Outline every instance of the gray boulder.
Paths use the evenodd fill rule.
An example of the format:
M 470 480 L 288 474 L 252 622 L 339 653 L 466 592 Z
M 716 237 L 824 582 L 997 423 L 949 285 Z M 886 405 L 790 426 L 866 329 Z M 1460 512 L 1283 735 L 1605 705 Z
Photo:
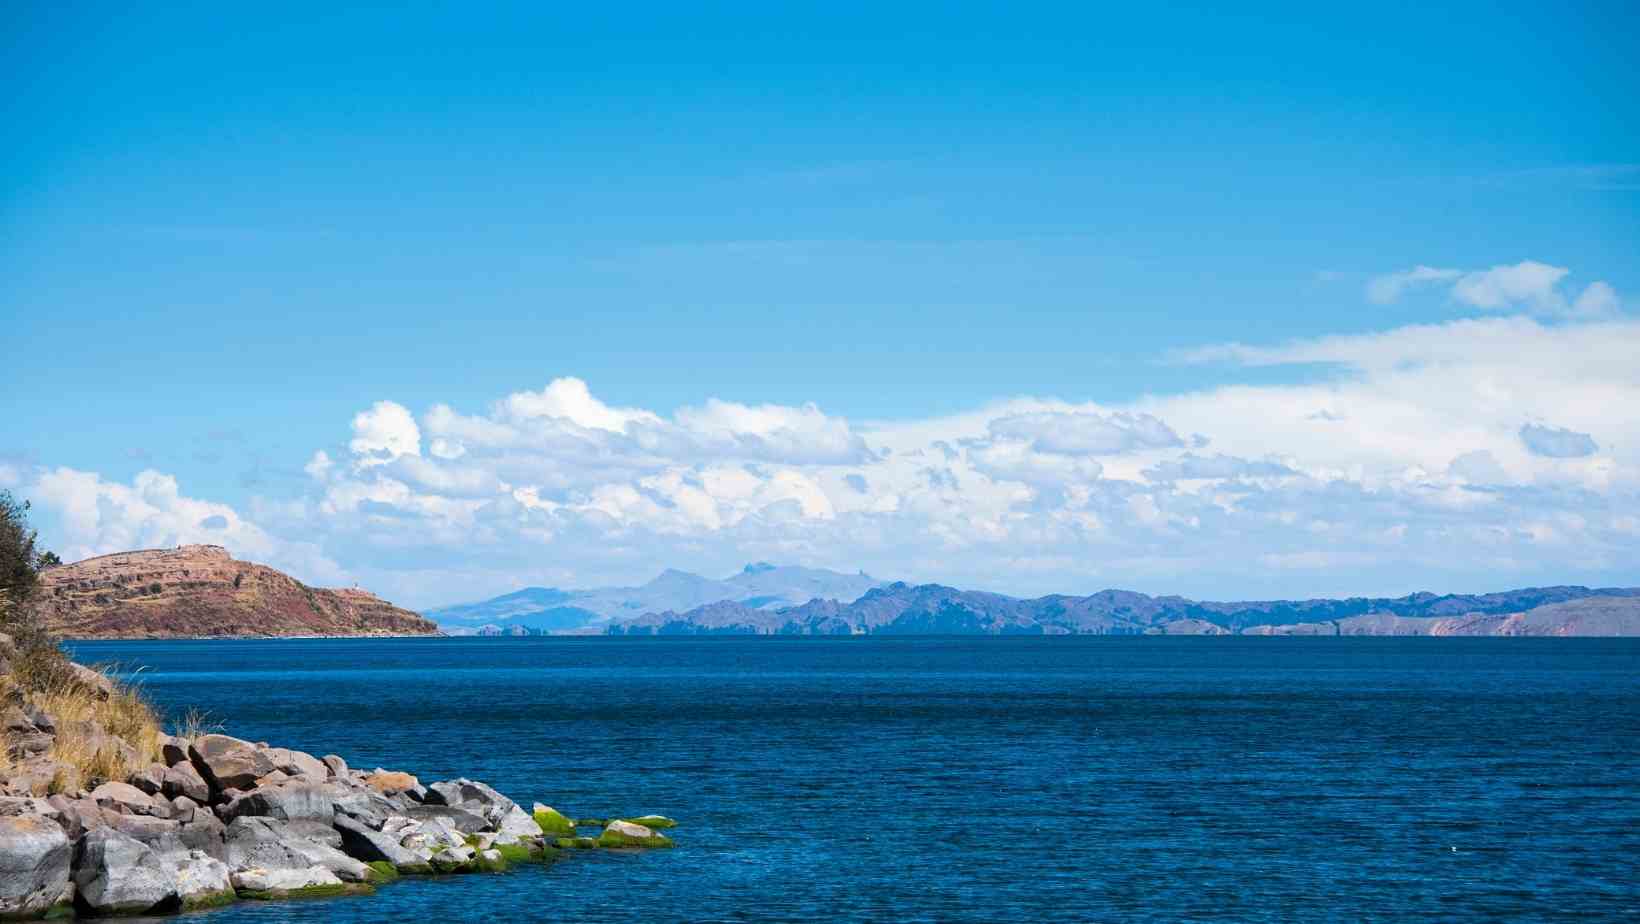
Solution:
M 274 771 L 274 765 L 264 750 L 251 743 L 225 735 L 209 734 L 194 740 L 189 747 L 189 757 L 194 766 L 213 791 L 220 792 L 230 789 L 246 790 L 254 787 L 258 779 Z
M 371 878 L 371 872 L 365 864 L 326 844 L 307 838 L 284 822 L 272 818 L 242 817 L 227 827 L 228 865 L 234 870 L 258 869 L 271 870 L 307 869 L 316 866 L 324 868 L 343 881 L 364 882 Z
M 209 803 L 211 794 L 209 786 L 197 770 L 190 763 L 180 763 L 166 769 L 160 779 L 160 793 L 168 798 L 185 797 L 201 805 Z
M 489 823 L 480 815 L 458 808 L 440 805 L 416 805 L 405 808 L 404 813 L 407 817 L 419 821 L 438 819 L 462 834 L 474 834 L 485 830 Z M 539 835 L 541 830 L 537 827 L 530 833 Z
M 532 816 L 515 805 L 496 823 L 495 830 L 498 835 L 496 843 L 509 844 L 525 838 L 541 837 L 542 830 Z
M 339 787 L 323 783 L 293 781 L 260 787 L 237 796 L 224 807 L 220 814 L 225 822 L 244 816 L 264 816 L 285 820 L 310 819 L 329 824 L 334 814 L 337 800 L 346 798 L 352 794 Z
M 152 817 L 104 812 L 107 827 L 146 846 L 158 854 L 185 854 L 190 848 L 182 839 L 182 825 L 177 821 Z
M 154 764 L 147 767 L 134 771 L 127 777 L 126 782 L 147 795 L 152 796 L 160 794 L 162 781 L 168 768 L 162 764 Z
M 184 910 L 206 907 L 231 901 L 235 897 L 228 867 L 221 860 L 199 851 L 190 851 L 189 853 L 167 859 L 170 864 L 178 898 Z
M 430 869 L 427 852 L 417 852 L 402 846 L 393 835 L 374 830 L 351 818 L 344 816 L 337 816 L 334 823 L 336 829 L 342 836 L 344 849 L 348 855 L 365 862 L 386 861 L 402 871 L 413 872 L 424 872 Z
M 173 908 L 178 904 L 176 882 L 170 869 L 154 851 L 142 843 L 111 828 L 101 828 L 87 834 L 81 844 L 73 878 L 78 902 L 98 914 L 136 914 Z
M 88 795 L 103 809 L 129 815 L 154 815 L 163 817 L 170 815 L 170 807 L 168 803 L 161 809 L 160 804 L 154 797 L 129 784 L 110 780 L 98 786 Z
M 219 860 L 226 860 L 226 826 L 212 813 L 202 810 L 196 810 L 191 819 L 180 822 L 179 835 L 184 847 L 190 850 L 199 850 Z
M 423 801 L 427 804 L 462 808 L 484 817 L 487 823 L 495 826 L 516 806 L 514 802 L 484 783 L 463 778 L 438 782 L 426 787 L 427 793 Z
M 0 816 L 0 917 L 38 917 L 73 894 L 69 879 L 73 850 L 68 838 L 59 824 L 41 815 Z
M 342 884 L 336 876 L 322 867 L 312 867 L 304 869 L 267 869 L 255 868 L 233 872 L 229 878 L 237 891 L 255 893 L 275 897 L 291 892 L 316 886 L 338 886 Z
M 295 750 L 283 748 L 269 748 L 266 752 L 275 769 L 293 777 L 306 777 L 314 781 L 321 782 L 327 779 L 330 774 L 325 763 L 309 754 Z
M 322 762 L 325 766 L 329 775 L 336 778 L 345 778 L 349 776 L 349 769 L 344 759 L 337 755 L 332 754 L 323 756 Z

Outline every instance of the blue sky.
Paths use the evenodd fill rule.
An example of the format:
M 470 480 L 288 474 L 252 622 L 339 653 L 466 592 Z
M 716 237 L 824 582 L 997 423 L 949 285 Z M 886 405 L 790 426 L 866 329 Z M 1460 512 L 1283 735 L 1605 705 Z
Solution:
M 1222 9 L 986 5 L 619 7 L 413 5 L 344 12 L 303 4 L 253 16 L 221 7 L 69 4 L 9 7 L 0 41 L 1 115 L 21 132 L 0 151 L 0 294 L 10 345 L 0 475 L 39 503 L 46 539 L 86 553 L 125 541 L 194 541 L 203 528 L 174 509 L 109 500 L 147 472 L 176 480 L 178 497 L 230 508 L 242 544 L 316 579 L 361 579 L 429 604 L 455 579 L 475 589 L 639 578 L 669 565 L 722 569 L 739 558 L 785 559 L 1023 591 L 1124 586 L 1232 593 L 1485 589 L 1517 579 L 1634 580 L 1632 424 L 1608 408 L 1634 383 L 1624 372 L 1572 368 L 1568 343 L 1633 346 L 1633 293 L 1640 291 L 1640 20 L 1631 4 Z M 1490 435 L 1463 446 L 1335 459 L 1299 435 L 1264 441 L 1226 421 L 1202 446 L 1156 409 L 1182 395 L 1295 394 L 1385 383 L 1412 359 L 1362 360 L 1404 331 L 1479 317 L 1539 387 L 1489 403 L 1493 356 L 1430 359 L 1483 404 Z M 1467 508 L 1420 518 L 1262 484 L 1258 500 L 1212 501 L 1231 522 L 1178 512 L 1202 550 L 1250 542 L 1272 562 L 1307 553 L 1248 524 L 1320 515 L 1338 531 L 1405 528 L 1447 557 L 1431 562 L 1424 546 L 1259 571 L 1258 559 L 1205 574 L 1155 555 L 1179 544 L 1099 506 L 1209 502 L 1203 484 L 1167 488 L 1144 468 L 1232 446 L 1247 460 L 1274 456 L 1318 491 L 1375 490 L 1414 467 L 1511 506 L 1498 523 L 1561 522 L 1556 550 L 1526 544 L 1497 559 L 1455 551 L 1452 531 L 1481 527 Z M 697 436 L 677 415 L 720 404 L 819 411 L 701 424 L 739 447 L 615 448 L 585 434 L 530 437 L 551 473 L 501 452 L 474 472 L 480 451 L 437 457 L 432 409 L 498 422 L 506 398 L 571 378 L 601 407 L 641 410 Z M 1050 430 L 1147 412 L 1180 435 L 1167 460 L 1089 450 L 1052 482 L 982 471 L 993 421 L 1013 414 L 1073 414 Z M 812 450 L 797 435 L 835 434 L 837 421 L 873 453 L 922 451 L 908 433 L 957 446 L 952 488 Z M 358 416 L 384 400 L 410 411 L 420 457 L 452 471 L 395 473 L 350 459 Z M 724 466 L 752 469 L 764 485 L 683 523 L 609 499 L 622 486 L 670 511 L 693 508 L 662 481 L 695 486 Z M 1571 458 L 1536 453 L 1519 434 L 1526 424 L 1588 436 L 1596 451 Z M 1416 443 L 1391 412 L 1372 426 L 1333 409 L 1361 447 Z M 1222 345 L 1307 350 L 1330 337 L 1322 360 L 1252 362 Z M 93 509 L 39 479 L 62 470 L 95 475 Z M 480 567 L 451 550 L 473 537 L 522 550 Z M 1373 298 L 1373 283 L 1422 266 L 1445 273 Z M 1449 460 L 1484 450 L 1501 468 L 1466 482 Z M 383 508 L 342 502 L 339 470 Z M 808 497 L 795 526 L 763 508 Z M 1092 535 L 1032 532 L 1077 521 Z M 321 477 L 309 470 L 319 450 L 338 465 Z M 953 539 L 997 529 L 996 547 Z M 1464 328 L 1435 328 L 1425 339 L 1451 343 Z M 587 540 L 617 551 L 588 558 Z

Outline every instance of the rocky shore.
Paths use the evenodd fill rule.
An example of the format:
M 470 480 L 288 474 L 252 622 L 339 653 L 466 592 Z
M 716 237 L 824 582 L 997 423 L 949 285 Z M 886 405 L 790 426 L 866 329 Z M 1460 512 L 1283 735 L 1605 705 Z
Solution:
M 64 721 L 46 709 L 44 698 L 12 685 L 0 706 L 6 760 L 0 763 L 0 919 L 141 914 L 188 911 L 232 902 L 368 892 L 401 876 L 500 872 L 520 863 L 548 862 L 577 849 L 641 849 L 673 846 L 658 830 L 674 824 L 662 816 L 578 821 L 539 803 L 527 811 L 483 782 L 461 778 L 424 784 L 410 773 L 379 768 L 353 770 L 341 756 L 311 754 L 213 733 L 183 737 L 153 733 L 152 740 L 131 740 L 90 721 Z M 73 664 L 74 697 L 105 701 L 129 694 L 95 671 Z M 0 634 L 0 668 L 15 651 L 10 638 Z M 118 778 L 96 779 L 99 768 L 131 768 Z M 577 833 L 595 826 L 596 836 Z

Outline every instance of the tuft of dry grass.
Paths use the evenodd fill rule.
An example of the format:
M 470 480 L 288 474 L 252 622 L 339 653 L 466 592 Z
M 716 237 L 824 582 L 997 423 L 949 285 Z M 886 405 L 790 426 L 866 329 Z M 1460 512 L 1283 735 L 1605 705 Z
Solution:
M 159 760 L 160 723 L 136 684 L 113 682 L 110 695 L 82 681 L 53 639 L 18 604 L 0 599 L 0 629 L 12 637 L 15 648 L 8 671 L 0 674 L 0 702 L 17 692 L 53 717 L 57 734 L 47 756 L 64 765 L 47 788 L 52 793 L 90 787 L 109 780 L 124 781 L 132 772 Z M 0 747 L 0 774 L 9 775 L 17 763 Z
M 113 694 L 105 698 L 83 684 L 68 682 L 33 692 L 32 699 L 56 719 L 58 733 L 49 756 L 79 772 L 78 787 L 70 785 L 73 781 L 65 779 L 61 782 L 65 788 L 91 787 L 108 780 L 124 781 L 132 772 L 160 760 L 160 723 L 138 688 L 132 685 L 116 683 Z
M 209 714 L 197 708 L 191 708 L 181 718 L 173 722 L 171 734 L 176 737 L 191 740 L 206 734 L 218 733 L 222 731 L 223 723 L 210 719 Z

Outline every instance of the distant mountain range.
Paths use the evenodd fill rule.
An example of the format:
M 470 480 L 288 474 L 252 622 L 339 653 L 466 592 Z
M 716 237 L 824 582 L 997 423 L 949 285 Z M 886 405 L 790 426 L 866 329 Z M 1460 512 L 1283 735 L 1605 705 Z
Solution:
M 1108 589 L 1085 597 L 1057 595 L 1025 599 L 942 586 L 895 583 L 872 588 L 855 600 L 815 599 L 789 607 L 755 607 L 731 598 L 712 601 L 687 610 L 656 612 L 609 625 L 605 631 L 613 635 L 740 634 L 846 635 L 855 634 L 1255 634 L 1342 635 L 1640 635 L 1640 588 L 1542 587 L 1479 595 L 1412 594 L 1405 597 L 1215 602 Z
M 670 568 L 641 586 L 573 590 L 531 587 L 479 602 L 451 606 L 424 612 L 448 634 L 528 634 L 600 631 L 613 621 L 663 610 L 687 610 L 728 600 L 750 612 L 791 607 L 815 599 L 851 601 L 884 583 L 863 573 L 853 575 L 822 569 L 773 565 L 761 562 L 746 565 L 739 573 L 718 580 Z

